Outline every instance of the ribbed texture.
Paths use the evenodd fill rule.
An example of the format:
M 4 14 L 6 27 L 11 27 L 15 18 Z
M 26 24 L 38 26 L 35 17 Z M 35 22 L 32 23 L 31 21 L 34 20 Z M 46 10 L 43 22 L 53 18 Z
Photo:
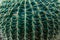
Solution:
M 2 6 L 0 7 L 1 9 L 0 14 L 1 12 L 2 18 L 1 22 L 3 23 L 1 23 L 3 34 L 3 36 L 7 38 L 6 39 L 2 38 L 5 40 L 55 40 L 56 39 L 56 35 L 58 34 L 60 22 L 59 23 L 60 17 L 59 18 L 60 14 L 60 11 L 58 10 L 60 10 L 58 5 L 57 0 L 52 0 L 54 1 L 48 0 L 25 0 L 19 1 L 21 0 L 15 1 L 12 0 L 10 1 L 7 0 L 2 2 Z

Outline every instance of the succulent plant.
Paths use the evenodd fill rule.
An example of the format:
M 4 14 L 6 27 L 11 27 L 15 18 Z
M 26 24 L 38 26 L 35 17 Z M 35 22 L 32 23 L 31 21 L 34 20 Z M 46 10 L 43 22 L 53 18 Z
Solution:
M 1 6 L 0 7 L 1 11 L 0 9 L 1 18 L 0 16 L 1 20 L 0 18 L 1 23 L 0 24 L 2 28 L 2 30 L 3 36 L 7 38 L 6 39 L 4 38 L 2 39 L 5 40 L 55 40 L 56 38 L 56 34 L 57 36 L 59 32 L 59 28 L 60 22 L 59 23 L 60 17 L 60 9 L 58 3 L 59 5 L 58 0 L 6 0 L 4 1 L 3 1 Z

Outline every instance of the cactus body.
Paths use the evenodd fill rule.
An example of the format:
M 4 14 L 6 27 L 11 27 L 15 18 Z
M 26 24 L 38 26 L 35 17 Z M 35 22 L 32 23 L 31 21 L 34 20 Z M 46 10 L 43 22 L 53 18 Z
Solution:
M 2 14 L 1 19 L 2 17 L 1 22 L 2 29 L 3 33 L 2 31 L 4 37 L 5 37 L 7 38 L 3 40 L 55 40 L 56 36 L 58 33 L 59 27 L 59 23 L 60 25 L 59 20 L 60 20 L 59 17 L 60 13 L 59 15 L 60 11 L 59 13 L 59 7 L 57 1 L 58 0 L 52 0 L 54 1 L 48 0 L 25 0 L 19 1 L 21 0 L 15 1 L 12 0 L 8 1 L 10 0 L 6 0 L 2 2 L 2 6 L 0 7 L 1 9 L 1 16 Z

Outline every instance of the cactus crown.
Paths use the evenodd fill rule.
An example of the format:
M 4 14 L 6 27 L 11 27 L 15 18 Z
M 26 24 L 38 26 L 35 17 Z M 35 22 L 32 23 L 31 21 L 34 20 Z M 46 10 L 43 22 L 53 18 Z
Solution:
M 1 24 L 0 25 L 2 26 L 3 36 L 7 38 L 6 40 L 55 40 L 56 36 L 57 35 L 59 30 L 57 29 L 59 29 L 59 25 L 60 23 L 59 22 L 60 18 L 59 17 L 60 13 L 59 9 L 60 11 L 57 0 L 6 0 L 2 2 L 2 6 L 0 6 L 0 10 L 1 8 L 0 12 L 1 14 L 0 19 L 1 17 L 0 21 L 1 19 Z M 6 39 L 4 38 L 3 38 L 4 40 Z

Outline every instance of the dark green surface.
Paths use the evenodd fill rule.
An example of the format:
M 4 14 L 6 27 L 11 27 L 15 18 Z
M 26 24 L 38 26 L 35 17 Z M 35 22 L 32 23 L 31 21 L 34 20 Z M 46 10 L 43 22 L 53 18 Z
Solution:
M 58 32 L 60 23 L 59 21 L 60 19 L 59 15 L 60 17 L 60 11 L 58 10 L 60 10 L 58 5 L 57 0 L 52 0 L 54 1 L 46 0 L 48 1 L 44 0 L 34 0 L 36 1 L 32 0 L 30 0 L 24 1 L 26 0 L 19 2 L 21 1 L 9 1 L 5 0 L 7 1 L 2 2 L 2 6 L 0 7 L 1 9 L 1 11 L 0 11 L 2 15 L 2 24 L 1 22 L 2 30 L 5 37 L 6 34 L 7 40 L 55 40 L 56 36 L 57 34 L 58 36 Z M 31 7 L 32 5 L 32 9 Z

